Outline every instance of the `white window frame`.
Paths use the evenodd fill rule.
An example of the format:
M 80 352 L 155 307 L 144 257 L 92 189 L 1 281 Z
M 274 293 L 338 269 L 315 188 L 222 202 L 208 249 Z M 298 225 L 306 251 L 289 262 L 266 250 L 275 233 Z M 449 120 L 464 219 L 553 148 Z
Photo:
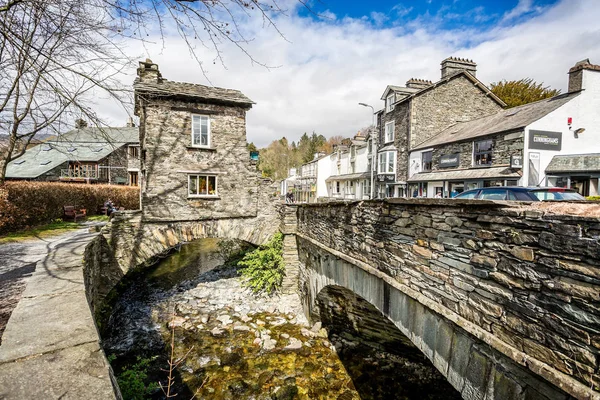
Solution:
M 387 152 L 382 152 L 378 154 L 378 161 L 377 165 L 378 169 L 378 174 L 396 174 L 396 151 L 385 151 Z M 393 158 L 392 170 L 390 170 L 390 157 Z M 385 171 L 382 171 L 381 168 L 382 164 L 385 165 Z
M 196 174 L 188 174 L 188 183 L 187 190 L 188 198 L 213 198 L 218 197 L 218 176 L 213 174 L 205 174 L 200 173 Z M 211 194 L 208 190 L 208 183 L 206 189 L 207 189 L 206 193 L 200 193 L 200 185 L 199 178 L 206 178 L 207 183 L 210 178 L 214 178 L 214 189 Z M 190 193 L 192 179 L 197 179 L 196 186 L 196 193 L 194 194 Z
M 388 95 L 386 99 L 386 112 L 390 112 L 394 110 L 395 97 L 395 93 L 391 93 L 393 94 Z
M 394 141 L 395 135 L 395 121 L 390 121 L 385 123 L 384 140 L 386 141 L 383 143 L 389 143 Z
M 192 114 L 191 135 L 191 146 L 201 148 L 209 148 L 211 145 L 211 121 L 210 117 L 206 115 Z M 207 121 L 207 144 L 202 144 L 202 123 L 203 119 Z M 195 119 L 199 119 L 200 127 L 200 132 L 195 132 L 194 129 L 195 124 L 194 123 Z M 199 139 L 199 143 L 195 143 L 194 137 L 197 133 Z

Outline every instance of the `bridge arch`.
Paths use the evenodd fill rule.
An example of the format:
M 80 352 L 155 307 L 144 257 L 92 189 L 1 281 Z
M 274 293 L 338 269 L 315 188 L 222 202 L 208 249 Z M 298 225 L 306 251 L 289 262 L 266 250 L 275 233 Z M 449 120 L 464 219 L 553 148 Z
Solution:
M 394 279 L 358 261 L 353 262 L 348 258 L 308 238 L 297 236 L 298 254 L 301 268 L 299 286 L 305 314 L 309 317 L 319 315 L 317 298 L 322 291 L 335 286 L 346 288 L 367 301 L 393 323 L 433 364 L 456 390 L 467 400 L 492 399 L 540 399 L 549 400 L 570 398 L 567 394 L 499 352 L 479 338 L 469 333 L 461 326 L 438 313 L 420 294 L 410 289 L 394 283 Z

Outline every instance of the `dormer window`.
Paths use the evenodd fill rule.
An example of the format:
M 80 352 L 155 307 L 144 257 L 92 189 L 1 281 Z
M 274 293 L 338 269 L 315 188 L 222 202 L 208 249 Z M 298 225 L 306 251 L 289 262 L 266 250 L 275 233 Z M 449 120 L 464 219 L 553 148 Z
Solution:
M 192 147 L 210 147 L 210 120 L 208 116 L 196 115 L 192 115 Z
M 386 112 L 390 112 L 394 110 L 395 96 L 395 94 L 390 94 L 386 99 Z

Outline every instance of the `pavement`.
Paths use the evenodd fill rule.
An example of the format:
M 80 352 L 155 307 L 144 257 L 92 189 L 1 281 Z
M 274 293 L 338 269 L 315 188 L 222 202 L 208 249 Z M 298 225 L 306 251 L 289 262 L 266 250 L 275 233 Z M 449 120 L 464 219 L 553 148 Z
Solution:
M 18 304 L 12 313 L 2 337 L 0 348 L 0 399 L 114 399 L 115 395 L 110 376 L 110 367 L 103 353 L 94 320 L 87 301 L 83 275 L 83 255 L 86 245 L 98 234 L 82 229 L 51 238 L 36 241 L 2 245 L 0 249 L 0 276 L 35 262 L 35 269 L 27 280 L 27 285 Z

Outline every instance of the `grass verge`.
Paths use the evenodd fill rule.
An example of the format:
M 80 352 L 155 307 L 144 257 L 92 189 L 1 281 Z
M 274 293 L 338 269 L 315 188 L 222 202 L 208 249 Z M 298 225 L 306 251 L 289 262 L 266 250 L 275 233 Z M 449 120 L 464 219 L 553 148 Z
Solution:
M 24 230 L 10 233 L 0 236 L 0 244 L 15 242 L 35 238 L 41 238 L 53 236 L 75 229 L 82 228 L 82 224 L 58 219 L 49 223 Z M 108 222 L 109 218 L 107 216 L 99 215 L 87 217 L 84 221 L 91 222 Z

